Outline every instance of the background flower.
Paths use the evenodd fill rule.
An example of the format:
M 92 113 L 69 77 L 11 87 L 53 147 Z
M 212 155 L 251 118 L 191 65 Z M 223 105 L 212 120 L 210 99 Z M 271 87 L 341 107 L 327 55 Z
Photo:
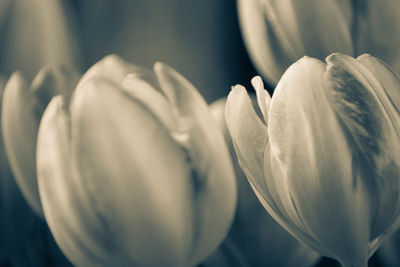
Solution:
M 398 16 L 398 11 L 400 7 L 400 2 L 395 0 L 372 0 L 368 1 L 358 0 L 347 1 L 337 0 L 329 1 L 307 0 L 303 1 L 289 0 L 238 0 L 239 11 L 242 33 L 248 49 L 253 61 L 260 72 L 272 85 L 276 84 L 286 69 L 293 63 L 305 55 L 317 58 L 322 60 L 333 52 L 339 52 L 356 57 L 364 53 L 369 53 L 383 60 L 393 67 L 396 71 L 400 71 L 400 54 L 398 50 L 400 43 L 400 20 Z

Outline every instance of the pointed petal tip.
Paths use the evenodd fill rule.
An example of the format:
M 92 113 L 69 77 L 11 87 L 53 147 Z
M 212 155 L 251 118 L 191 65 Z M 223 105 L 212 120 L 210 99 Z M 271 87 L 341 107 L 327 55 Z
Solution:
M 114 53 L 112 54 L 110 54 L 103 57 L 99 62 L 105 63 L 116 62 L 125 61 L 120 56 Z
M 251 79 L 251 83 L 254 88 L 257 88 L 264 87 L 264 86 L 261 76 L 257 76 L 259 75 L 255 76 Z
M 328 65 L 328 66 L 335 63 L 333 62 L 336 62 L 346 60 L 354 60 L 356 59 L 351 56 L 337 52 L 334 53 L 333 53 L 328 56 L 327 56 L 325 60 Z
M 368 53 L 363 53 L 365 54 L 360 55 L 355 59 L 359 60 L 365 58 L 377 58 L 372 55 Z
M 166 67 L 167 65 L 164 63 L 160 61 L 156 61 L 154 64 L 153 68 L 156 69 L 160 70 L 161 69 Z
M 231 91 L 229 94 L 233 93 L 231 92 L 233 91 L 241 91 L 245 90 L 246 92 L 246 88 L 242 85 L 240 84 L 236 84 L 236 85 L 231 86 Z M 229 98 L 229 95 L 228 96 Z
M 25 77 L 21 71 L 16 71 L 12 73 L 6 84 L 6 88 L 9 84 L 19 83 L 18 84 L 22 83 L 26 83 L 26 81 Z
M 176 70 L 167 64 L 163 62 L 159 61 L 158 61 L 154 63 L 153 69 L 155 73 L 164 74 L 170 72 L 168 73 L 173 73 L 181 75 L 176 71 Z

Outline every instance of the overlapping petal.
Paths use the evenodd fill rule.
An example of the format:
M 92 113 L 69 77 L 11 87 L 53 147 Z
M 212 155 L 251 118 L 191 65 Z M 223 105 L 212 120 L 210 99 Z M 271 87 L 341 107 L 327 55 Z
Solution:
M 399 227 L 399 165 L 397 161 L 400 119 L 398 109 L 399 101 L 399 78 L 387 65 L 374 57 L 363 55 L 356 59 L 336 53 L 327 58 L 327 64 L 312 58 L 304 57 L 289 68 L 282 77 L 269 104 L 268 113 L 262 112 L 268 126 L 261 130 L 262 120 L 256 116 L 248 100 L 246 106 L 251 112 L 246 112 L 241 103 L 248 97 L 244 88 L 236 87 L 229 95 L 226 111 L 227 123 L 240 163 L 260 201 L 271 215 L 287 230 L 297 238 L 324 255 L 337 259 L 345 266 L 363 266 L 385 238 Z M 257 87 L 257 81 L 252 81 L 255 86 L 261 111 L 265 110 L 265 92 Z M 260 137 L 264 139 L 263 152 L 253 141 Z

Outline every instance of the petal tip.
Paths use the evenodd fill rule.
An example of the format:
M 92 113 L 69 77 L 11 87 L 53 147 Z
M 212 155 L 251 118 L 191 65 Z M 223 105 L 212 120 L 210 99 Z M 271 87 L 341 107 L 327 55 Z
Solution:
M 262 87 L 264 90 L 263 86 L 264 88 L 264 86 L 261 76 L 256 76 L 251 79 L 251 83 L 254 88 L 258 88 Z

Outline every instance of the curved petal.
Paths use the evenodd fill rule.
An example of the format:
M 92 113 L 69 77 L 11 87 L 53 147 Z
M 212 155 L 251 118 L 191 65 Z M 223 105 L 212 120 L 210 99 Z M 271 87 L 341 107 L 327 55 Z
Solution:
M 36 139 L 39 120 L 32 111 L 36 103 L 29 93 L 29 88 L 24 79 L 20 73 L 14 73 L 8 82 L 5 89 L 2 101 L 2 132 L 5 148 L 11 168 L 14 174 L 16 180 L 26 200 L 37 214 L 42 215 L 42 211 L 37 183 L 35 161 L 35 153 Z
M 229 249 L 229 243 L 239 251 L 226 255 L 231 257 L 238 255 L 243 257 L 242 261 L 247 261 L 250 266 L 304 266 L 302 267 L 310 266 L 320 259 L 320 255 L 298 241 L 275 221 L 266 211 L 258 200 L 245 175 L 239 165 L 232 141 L 226 125 L 224 115 L 226 99 L 224 98 L 210 104 L 210 108 L 220 127 L 228 144 L 235 169 L 238 187 L 238 201 L 235 218 L 228 237 L 224 242 L 227 249 Z M 219 253 L 226 254 L 226 249 L 219 249 Z M 284 246 L 285 250 L 280 249 Z M 259 193 L 259 197 L 263 198 Z M 267 203 L 263 200 L 264 204 Z
M 51 102 L 44 113 L 39 129 L 37 149 L 37 159 L 38 181 L 45 217 L 55 239 L 63 252 L 74 265 L 81 266 L 117 265 L 124 266 L 129 262 L 120 262 L 122 252 L 118 250 L 103 231 L 104 227 L 100 219 L 88 208 L 88 203 L 81 201 L 86 195 L 79 180 L 72 174 L 71 169 L 70 126 L 70 121 L 64 97 L 57 95 Z M 109 245 L 104 247 L 104 243 Z
M 362 156 L 365 161 L 363 165 L 362 180 L 369 188 L 372 200 L 371 222 L 372 220 L 371 241 L 387 231 L 399 216 L 400 208 L 400 182 L 398 178 L 400 171 L 400 165 L 397 158 L 400 153 L 400 119 L 397 102 L 399 95 L 394 91 L 399 89 L 400 82 L 396 76 L 390 73 L 388 69 L 378 61 L 370 57 L 363 56 L 358 61 L 345 55 L 335 54 L 327 58 L 328 66 L 325 78 L 329 100 L 347 128 Z
M 322 59 L 333 52 L 342 52 L 348 54 L 353 54 L 352 42 L 350 34 L 351 14 L 351 7 L 349 1 L 342 0 L 338 0 L 323 2 L 316 0 L 303 1 L 289 0 L 260 0 L 263 4 L 266 19 L 276 32 L 279 40 L 286 52 L 295 60 L 305 55 Z
M 366 185 L 361 182 L 358 172 L 353 168 L 358 167 L 357 158 L 353 155 L 346 136 L 325 94 L 323 79 L 325 65 L 320 61 L 305 57 L 290 67 L 279 82 L 270 105 L 268 131 L 271 148 L 271 157 L 272 179 L 267 179 L 268 187 L 275 201 L 279 204 L 281 212 L 303 232 L 308 233 L 327 255 L 336 258 L 344 265 L 365 265 L 368 258 L 368 246 L 370 226 L 370 206 Z
M 192 167 L 194 181 L 196 185 L 195 201 L 196 205 L 196 242 L 190 265 L 195 265 L 212 253 L 224 238 L 232 221 L 236 202 L 236 184 L 233 169 L 228 150 L 220 130 L 213 119 L 207 104 L 193 85 L 173 69 L 162 63 L 155 63 L 154 70 L 161 88 L 171 104 L 176 115 L 178 123 L 178 131 L 175 135 L 175 139 L 188 153 L 189 160 Z M 218 221 L 213 217 L 218 215 Z
M 42 215 L 37 187 L 36 168 L 36 146 L 39 123 L 45 108 L 55 94 L 63 94 L 69 97 L 78 80 L 78 76 L 72 69 L 61 66 L 59 67 L 46 67 L 42 68 L 33 81 L 30 89 L 25 83 L 21 75 L 17 73 L 12 76 L 9 83 L 5 89 L 2 105 L 2 132 L 6 150 L 13 172 L 22 191 L 30 204 L 38 214 Z
M 88 209 L 96 215 L 104 227 L 102 231 L 118 245 L 119 249 L 138 265 L 155 266 L 183 266 L 193 248 L 194 217 L 193 212 L 193 184 L 190 178 L 191 171 L 186 162 L 186 153 L 175 142 L 163 125 L 145 105 L 105 79 L 93 77 L 83 84 L 81 90 L 75 95 L 71 104 L 71 140 L 72 168 L 85 193 L 80 200 L 88 203 Z
M 279 80 L 286 67 L 290 65 L 291 62 L 295 60 L 291 54 L 287 55 L 285 50 L 281 46 L 280 41 L 275 31 L 267 21 L 263 12 L 262 11 L 263 7 L 259 0 L 238 0 L 238 6 L 239 20 L 243 37 L 248 51 L 253 61 L 258 69 L 265 78 L 269 80 L 272 84 L 276 84 Z
M 86 72 L 82 77 L 78 84 L 77 89 L 78 91 L 86 81 L 94 76 L 102 77 L 104 79 L 108 79 L 113 82 L 119 85 L 123 82 L 127 74 L 131 73 L 135 73 L 138 75 L 143 75 L 147 77 L 153 77 L 154 81 L 154 76 L 151 71 L 151 70 L 137 66 L 127 62 L 117 55 L 113 54 L 106 56 L 99 61 L 91 67 Z
M 267 123 L 268 121 L 268 110 L 271 99 L 270 95 L 268 93 L 265 89 L 262 80 L 260 76 L 255 76 L 251 81 L 252 85 L 256 92 L 257 98 L 257 102 L 263 116 L 264 122 Z
M 323 59 L 332 52 L 341 52 L 352 55 L 353 51 L 351 36 L 352 13 L 349 1 L 343 0 L 336 0 L 325 3 L 317 0 L 307 1 L 279 0 L 238 0 L 239 16 L 243 35 L 252 59 L 265 77 L 275 85 L 283 73 L 292 63 L 305 55 Z
M 268 191 L 265 184 L 263 169 L 263 161 L 266 143 L 268 142 L 267 127 L 257 115 L 253 107 L 250 99 L 245 88 L 242 86 L 238 85 L 233 88 L 228 96 L 225 108 L 225 112 L 226 124 L 230 133 L 239 163 L 249 180 L 258 187 L 259 187 L 261 192 Z
M 160 120 L 167 129 L 171 132 L 176 131 L 177 127 L 177 123 L 173 113 L 171 105 L 163 94 L 154 88 L 151 84 L 139 77 L 135 74 L 128 74 L 124 80 L 122 84 L 122 88 L 133 98 L 140 102 Z

